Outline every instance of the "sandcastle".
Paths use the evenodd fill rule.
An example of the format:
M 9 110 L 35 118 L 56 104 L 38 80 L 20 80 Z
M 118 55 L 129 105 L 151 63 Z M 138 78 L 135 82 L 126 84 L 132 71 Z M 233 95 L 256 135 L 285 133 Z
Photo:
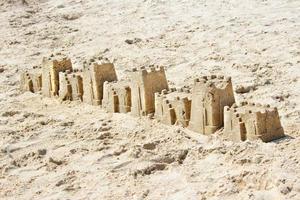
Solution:
M 277 108 L 272 108 L 268 105 L 262 106 L 264 105 L 245 102 L 241 102 L 238 107 L 235 103 L 231 107 L 227 106 L 224 107 L 224 135 L 229 139 L 234 141 L 245 140 L 253 140 L 260 139 L 265 142 L 268 142 L 280 138 L 284 136 L 284 132 L 280 122 L 279 114 L 278 113 Z
M 72 72 L 71 72 L 68 70 L 64 72 L 59 72 L 59 98 L 62 100 L 69 100 L 73 101 L 77 100 L 82 101 L 83 95 L 83 85 L 82 74 L 83 74 L 81 70 L 75 70 Z
M 42 94 L 45 96 L 49 97 L 53 96 L 57 96 L 59 91 L 59 72 L 63 72 L 67 70 L 72 71 L 72 64 L 70 59 L 65 56 L 61 54 L 52 54 L 51 56 L 47 58 L 47 57 L 43 58 L 42 67 Z
M 223 112 L 224 106 L 231 106 L 235 102 L 232 85 L 231 78 L 229 77 L 210 75 L 212 76 L 204 76 L 200 78 L 195 79 L 193 87 L 191 111 L 191 117 L 189 125 L 189 129 L 204 134 L 211 134 L 223 126 Z
M 230 77 L 212 75 L 210 76 L 205 76 L 195 79 L 192 89 L 188 86 L 179 89 L 169 88 L 164 68 L 165 67 L 151 66 L 147 68 L 143 67 L 139 69 L 134 68 L 130 73 L 128 79 L 118 81 L 117 75 L 113 64 L 108 61 L 101 58 L 93 58 L 83 64 L 83 70 L 73 70 L 71 60 L 59 54 L 43 59 L 42 68 L 42 72 L 36 69 L 31 72 L 24 72 L 21 76 L 21 91 L 37 92 L 41 90 L 43 95 L 50 97 L 57 97 L 63 100 L 68 100 L 73 101 L 78 100 L 90 104 L 100 106 L 108 112 L 130 113 L 135 116 L 144 116 L 149 115 L 161 122 L 168 125 L 178 125 L 185 127 L 202 134 L 211 134 L 224 127 L 223 134 L 225 138 L 235 141 L 254 140 L 259 139 L 266 142 L 283 137 L 284 133 L 277 110 L 268 106 L 244 102 L 237 106 L 235 101 L 232 84 Z
M 132 104 L 131 113 L 136 116 L 143 116 L 154 113 L 155 109 L 155 93 L 160 92 L 165 89 L 168 89 L 168 83 L 166 78 L 165 71 L 163 67 L 156 67 L 152 66 L 149 68 L 141 67 L 138 71 L 135 67 L 132 71 L 131 74 L 132 85 L 131 83 Z
M 33 93 L 40 91 L 42 88 L 42 73 L 35 67 L 32 71 L 34 72 L 29 72 L 27 71 L 21 74 L 20 79 L 20 88 L 22 91 L 26 91 L 35 92 Z
M 191 93 L 189 88 L 183 88 L 177 89 L 173 88 L 169 90 L 162 90 L 162 92 L 158 93 L 155 94 L 155 118 L 161 121 L 162 123 L 170 125 L 176 124 L 185 127 L 187 127 L 189 123 L 191 111 Z
M 83 75 L 83 83 L 84 81 L 83 90 L 84 90 L 83 99 L 84 102 L 93 105 L 101 105 L 103 97 L 103 86 L 105 81 L 117 81 L 117 76 L 114 67 L 114 65 L 108 61 L 101 58 L 92 58 L 89 62 L 85 62 L 84 64 Z
M 104 84 L 104 91 L 102 103 L 102 107 L 109 112 L 114 112 L 127 113 L 131 111 L 131 105 L 132 107 L 131 100 L 131 92 L 130 83 L 127 81 L 122 81 L 109 82 L 107 80 Z

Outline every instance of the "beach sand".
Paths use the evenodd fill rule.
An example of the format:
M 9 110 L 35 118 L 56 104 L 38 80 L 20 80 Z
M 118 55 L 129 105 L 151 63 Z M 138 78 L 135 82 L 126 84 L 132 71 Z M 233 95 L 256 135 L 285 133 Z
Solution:
M 299 200 L 300 194 L 300 0 L 255 0 L 247 1 L 237 0 L 215 1 L 193 0 L 188 1 L 136 0 L 109 1 L 77 0 L 64 1 L 46 0 L 29 0 L 23 1 L 5 0 L 0 3 L 0 199 L 128 199 L 132 200 L 151 199 L 185 200 L 190 199 L 214 200 L 249 199 L 261 200 L 288 199 Z M 63 102 L 19 90 L 19 76 L 21 72 L 40 65 L 43 57 L 55 52 L 62 52 L 70 57 L 75 68 L 81 69 L 83 60 L 95 55 L 109 58 L 115 65 L 118 76 L 123 78 L 128 76 L 128 71 L 134 67 L 153 64 L 165 66 L 170 86 L 178 87 L 191 84 L 197 76 L 214 74 L 231 76 L 237 101 L 246 100 L 277 106 L 286 135 L 283 139 L 268 143 L 253 141 L 233 143 L 222 138 L 222 130 L 210 136 L 205 136 L 177 126 L 167 126 L 145 117 L 140 119 L 126 114 L 110 114 L 98 107 L 76 102 Z

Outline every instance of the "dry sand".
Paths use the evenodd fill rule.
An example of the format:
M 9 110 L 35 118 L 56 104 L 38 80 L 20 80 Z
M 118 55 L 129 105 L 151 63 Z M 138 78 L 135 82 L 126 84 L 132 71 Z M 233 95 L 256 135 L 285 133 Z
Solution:
M 132 0 L 112 1 L 75 0 L 63 1 L 47 0 L 33 1 L 1 0 L 0 5 L 0 192 L 0 199 L 184 199 L 257 199 L 261 200 L 288 199 L 300 199 L 300 27 L 300 0 L 218 0 L 214 1 L 194 0 L 187 1 L 181 0 L 168 1 L 158 0 Z M 18 73 L 41 63 L 41 58 L 53 52 L 63 52 L 71 57 L 75 67 L 82 68 L 81 62 L 93 55 L 105 56 L 114 61 L 119 77 L 126 77 L 129 68 L 152 64 L 166 65 L 167 77 L 173 87 L 190 83 L 195 77 L 214 73 L 232 76 L 237 101 L 245 99 L 277 106 L 287 137 L 279 141 L 264 143 L 258 141 L 234 143 L 222 139 L 222 132 L 208 137 L 175 126 L 171 127 L 159 124 L 156 120 L 134 118 L 128 115 L 106 113 L 99 108 L 75 102 L 60 102 L 54 99 L 45 98 L 38 94 L 24 93 L 19 92 Z

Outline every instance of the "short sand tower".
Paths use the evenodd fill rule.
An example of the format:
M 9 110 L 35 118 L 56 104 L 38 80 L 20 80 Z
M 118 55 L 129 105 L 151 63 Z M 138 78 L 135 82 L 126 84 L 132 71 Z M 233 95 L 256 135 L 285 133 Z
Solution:
M 60 84 L 59 93 L 59 98 L 62 100 L 68 100 L 75 101 L 77 100 L 82 101 L 83 91 L 82 71 L 83 70 L 75 70 L 75 68 L 73 72 L 71 72 L 68 70 L 65 72 L 60 72 L 59 75 L 59 86 Z
M 173 124 L 184 126 L 182 127 L 187 127 L 189 123 L 191 110 L 191 96 L 192 96 L 189 88 L 183 88 L 177 89 L 173 88 L 169 90 L 164 90 L 160 93 L 155 93 L 155 118 L 159 120 L 163 123 L 169 125 L 175 125 Z
M 156 67 L 152 66 L 148 68 L 142 67 L 138 70 L 134 68 L 131 73 L 132 85 L 131 83 L 132 104 L 131 113 L 135 116 L 144 116 L 155 112 L 155 93 L 160 92 L 164 89 L 168 89 L 168 84 L 165 73 L 164 67 Z
M 20 79 L 20 87 L 21 91 L 29 91 L 35 93 L 39 91 L 41 91 L 42 85 L 42 75 L 39 69 L 38 71 L 37 68 L 33 67 L 35 68 L 30 72 L 27 71 L 21 74 Z
M 42 84 L 43 82 L 42 89 L 42 94 L 48 97 L 55 96 L 57 96 L 59 91 L 59 72 L 63 72 L 67 70 L 72 71 L 72 64 L 70 59 L 63 55 L 58 53 L 59 54 L 53 55 L 53 54 L 48 58 L 43 58 L 42 67 Z
M 284 131 L 281 124 L 277 108 L 271 108 L 269 105 L 263 106 L 261 104 L 257 104 L 245 102 L 241 102 L 241 103 L 238 107 L 235 103 L 230 107 L 228 106 L 224 107 L 224 136 L 229 139 L 235 141 L 240 141 L 261 139 L 263 142 L 267 142 L 284 137 Z
M 84 89 L 83 101 L 89 104 L 94 105 L 101 105 L 103 97 L 103 85 L 105 81 L 111 82 L 112 81 L 117 81 L 117 77 L 115 69 L 113 64 L 108 61 L 101 58 L 94 58 L 89 61 L 84 63 L 83 78 L 83 91 Z
M 131 90 L 129 81 L 121 80 L 122 81 L 114 82 L 107 82 L 107 80 L 104 84 L 104 90 L 103 94 L 102 107 L 108 111 L 108 112 L 112 112 L 127 113 L 131 111 Z
M 223 111 L 225 106 L 231 106 L 235 101 L 233 91 L 232 83 L 230 77 L 218 76 L 213 75 L 209 76 L 205 76 L 195 80 L 192 91 L 192 96 L 191 117 L 189 125 L 189 129 L 204 134 L 212 134 L 218 129 L 223 126 Z

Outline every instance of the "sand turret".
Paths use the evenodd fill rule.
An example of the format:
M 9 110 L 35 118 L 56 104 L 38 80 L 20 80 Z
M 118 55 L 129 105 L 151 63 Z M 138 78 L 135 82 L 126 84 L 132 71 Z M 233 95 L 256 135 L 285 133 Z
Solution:
M 152 66 L 148 68 L 142 67 L 139 69 L 134 68 L 131 73 L 131 77 L 132 81 L 131 83 L 132 103 L 131 113 L 136 116 L 146 115 L 152 113 L 154 113 L 155 109 L 155 93 L 160 92 L 165 89 L 168 89 L 168 85 L 165 73 L 164 67 Z
M 101 105 L 103 97 L 103 85 L 105 81 L 111 82 L 112 81 L 117 81 L 117 77 L 114 65 L 107 60 L 101 58 L 97 59 L 98 58 L 93 58 L 86 62 L 84 63 L 83 76 L 83 88 L 84 90 L 83 101 L 89 104 L 96 105 Z
M 242 102 L 238 105 L 234 104 L 231 107 L 227 106 L 224 107 L 224 136 L 229 139 L 235 141 L 253 140 L 260 139 L 265 142 L 271 141 L 280 138 L 284 136 L 284 131 L 281 125 L 279 116 L 277 108 L 273 107 L 273 108 L 268 105 L 264 105 L 246 102 Z
M 103 94 L 102 107 L 108 111 L 109 112 L 115 112 L 126 113 L 131 111 L 131 92 L 130 83 L 129 81 L 121 80 L 122 81 L 108 82 L 106 81 L 104 84 L 104 90 Z
M 42 87 L 42 76 L 41 69 L 36 67 L 35 67 L 31 70 L 26 71 L 22 73 L 21 72 L 20 79 L 20 89 L 23 91 L 29 91 L 34 93 L 40 91 L 41 91 Z
M 170 125 L 177 124 L 175 125 L 180 125 L 184 127 L 187 127 L 189 123 L 191 110 L 191 96 L 192 96 L 189 88 L 180 88 L 178 89 L 172 88 L 168 90 L 163 90 L 159 93 L 155 93 L 155 118 L 161 121 L 162 123 Z
M 189 125 L 189 129 L 204 134 L 212 134 L 218 129 L 223 126 L 223 112 L 224 106 L 231 106 L 235 102 L 232 85 L 231 78 L 229 77 L 210 75 L 212 76 L 204 76 L 195 80 L 192 90 L 192 96 L 191 117 Z
M 60 99 L 65 100 L 70 100 L 75 101 L 73 100 L 78 100 L 82 101 L 83 95 L 83 82 L 82 77 L 83 71 L 81 70 L 75 70 L 72 72 L 71 72 L 67 70 L 67 71 L 59 73 L 59 86 L 60 84 L 59 95 Z
M 53 54 L 49 57 L 47 57 L 43 58 L 42 67 L 42 84 L 43 82 L 42 89 L 42 94 L 48 97 L 54 96 L 57 96 L 59 91 L 59 72 L 63 72 L 67 70 L 72 71 L 72 64 L 70 59 L 63 55 L 58 53 L 58 54 L 53 55 Z

